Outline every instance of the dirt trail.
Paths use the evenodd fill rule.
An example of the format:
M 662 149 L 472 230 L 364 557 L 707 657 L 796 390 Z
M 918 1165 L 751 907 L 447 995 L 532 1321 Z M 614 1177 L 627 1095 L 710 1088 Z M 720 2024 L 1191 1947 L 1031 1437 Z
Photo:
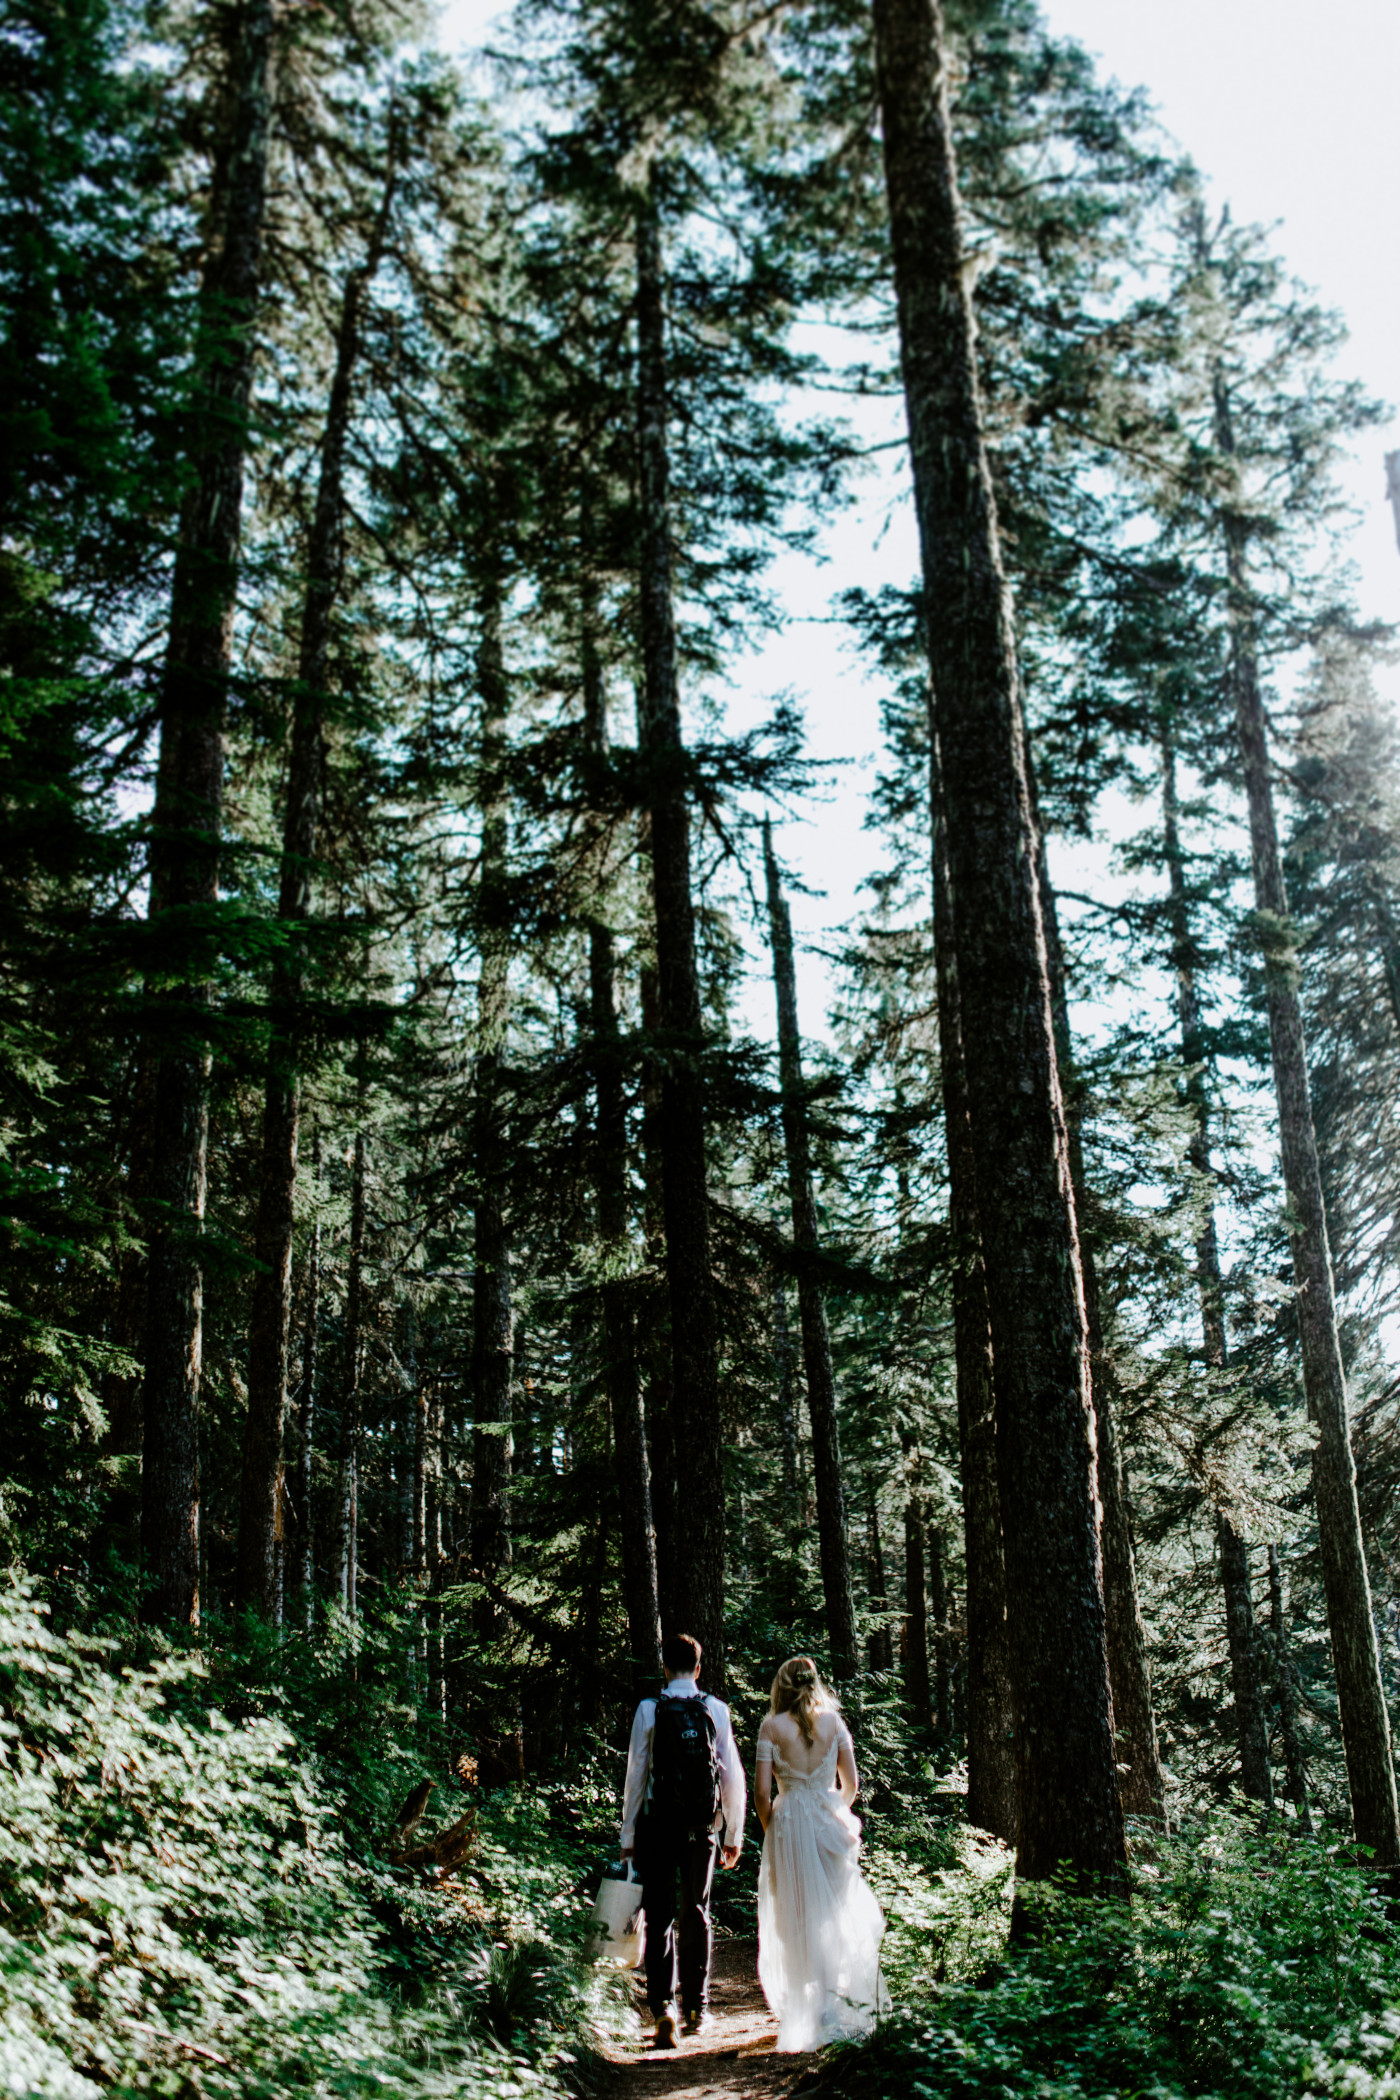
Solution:
M 655 2052 L 645 2042 L 609 2053 L 616 2072 L 607 2089 L 607 2100 L 735 2100 L 782 2100 L 810 2065 L 811 2058 L 774 2053 L 776 2026 L 760 1993 L 756 1971 L 757 1946 L 753 1941 L 718 1941 L 711 1978 L 712 2023 L 702 2036 L 679 2040 L 675 2052 Z M 643 1994 L 637 2002 L 647 2039 L 651 2032 Z

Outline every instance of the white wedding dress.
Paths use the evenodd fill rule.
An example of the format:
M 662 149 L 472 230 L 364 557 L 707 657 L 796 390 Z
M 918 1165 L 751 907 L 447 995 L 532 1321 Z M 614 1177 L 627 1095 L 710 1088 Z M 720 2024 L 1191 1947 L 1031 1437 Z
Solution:
M 758 1888 L 759 1976 L 767 2003 L 779 2020 L 778 2051 L 808 2052 L 836 2039 L 866 2033 L 890 2001 L 878 1968 L 885 1919 L 859 1868 L 860 1825 L 834 1784 L 844 1729 L 840 1729 L 812 1772 L 793 1768 L 776 1744 L 760 1739 L 759 1756 L 770 1752 L 781 1791 L 775 1800 L 763 1846 Z

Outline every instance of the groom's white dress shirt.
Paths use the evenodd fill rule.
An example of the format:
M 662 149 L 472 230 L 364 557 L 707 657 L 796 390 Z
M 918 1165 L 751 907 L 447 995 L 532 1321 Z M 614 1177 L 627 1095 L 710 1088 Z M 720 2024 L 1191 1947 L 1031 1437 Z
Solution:
M 729 1709 L 723 1702 L 701 1692 L 694 1678 L 682 1677 L 668 1681 L 666 1696 L 703 1698 L 715 1724 L 721 1788 L 721 1806 L 712 1828 L 724 1830 L 724 1843 L 737 1847 L 741 1844 L 746 1804 L 745 1776 L 733 1735 Z M 645 1699 L 639 1705 L 632 1725 L 624 1790 L 621 1843 L 623 1850 L 633 1848 L 637 1818 L 651 1797 L 651 1759 L 657 1700 Z

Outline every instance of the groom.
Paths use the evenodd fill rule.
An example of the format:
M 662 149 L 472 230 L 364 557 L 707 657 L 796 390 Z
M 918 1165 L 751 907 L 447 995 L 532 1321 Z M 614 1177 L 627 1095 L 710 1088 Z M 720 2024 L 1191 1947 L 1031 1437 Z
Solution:
M 746 1802 L 745 1780 L 726 1706 L 698 1689 L 701 1645 L 688 1634 L 665 1638 L 660 1652 L 668 1681 L 661 1696 L 641 1701 L 632 1726 L 624 1791 L 621 1848 L 623 1859 L 636 1858 L 646 1922 L 646 1973 L 649 2008 L 656 2023 L 654 2047 L 675 2048 L 677 1971 L 684 2034 L 698 2034 L 706 2023 L 711 1956 L 710 1893 L 718 1850 L 724 1867 L 732 1868 L 739 1856 Z

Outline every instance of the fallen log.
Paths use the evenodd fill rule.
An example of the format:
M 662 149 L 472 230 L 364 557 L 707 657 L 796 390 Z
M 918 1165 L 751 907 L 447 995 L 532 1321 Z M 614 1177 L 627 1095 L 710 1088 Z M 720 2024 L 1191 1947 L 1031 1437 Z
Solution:
M 471 1806 L 453 1825 L 422 1843 L 411 1847 L 390 1847 L 388 1857 L 391 1865 L 421 1874 L 426 1880 L 442 1880 L 462 1866 L 473 1854 L 477 1845 L 476 1808 Z

